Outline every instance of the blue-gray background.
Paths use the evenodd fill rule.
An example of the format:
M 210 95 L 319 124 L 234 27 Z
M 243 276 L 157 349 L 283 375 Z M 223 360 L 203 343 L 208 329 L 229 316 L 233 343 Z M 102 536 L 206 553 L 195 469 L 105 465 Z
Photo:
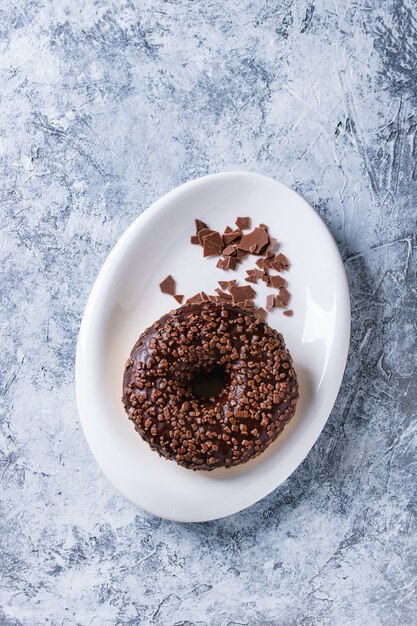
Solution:
M 75 0 L 0 2 L 1 379 L 0 476 L 0 622 L 2 626 L 151 624 L 157 626 L 224 626 L 409 625 L 416 624 L 416 447 L 416 228 L 417 30 L 411 2 L 316 0 L 291 1 Z M 108 252 L 129 223 L 158 197 L 191 177 L 232 168 L 263 172 L 295 188 L 314 206 L 331 229 L 342 253 L 351 288 L 353 325 L 350 356 L 342 390 L 324 432 L 305 462 L 279 490 L 248 510 L 224 520 L 198 525 L 182 525 L 159 520 L 133 507 L 115 492 L 94 464 L 78 422 L 74 392 L 74 354 L 80 319 L 93 281 Z

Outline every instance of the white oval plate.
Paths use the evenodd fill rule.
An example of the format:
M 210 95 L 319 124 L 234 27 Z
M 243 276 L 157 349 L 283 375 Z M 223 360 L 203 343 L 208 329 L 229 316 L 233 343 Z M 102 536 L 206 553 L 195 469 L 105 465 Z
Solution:
M 183 522 L 205 521 L 230 515 L 255 503 L 280 485 L 301 463 L 317 439 L 327 420 L 339 390 L 346 362 L 350 332 L 350 301 L 345 271 L 335 242 L 317 213 L 295 192 L 282 184 L 261 175 L 241 172 L 231 172 L 211 175 L 191 181 L 168 193 L 137 218 L 118 241 L 102 268 L 93 288 L 84 313 L 77 348 L 76 371 L 77 404 L 85 436 L 97 462 L 107 477 L 121 493 L 138 506 L 160 517 Z M 190 244 L 190 235 L 194 233 L 194 219 L 198 217 L 220 232 L 229 224 L 233 227 L 236 216 L 251 216 L 253 226 L 265 222 L 281 244 L 280 250 L 288 256 L 291 266 L 287 274 L 294 317 L 284 317 L 280 309 L 269 315 L 268 323 L 282 333 L 293 357 L 300 384 L 300 398 L 295 416 L 279 438 L 257 459 L 236 468 L 193 472 L 161 458 L 143 442 L 124 412 L 121 400 L 123 370 L 133 344 L 145 328 L 176 305 L 172 297 L 161 294 L 158 285 L 170 273 L 177 280 L 177 292 L 188 297 L 202 290 L 213 294 L 218 281 L 245 276 L 244 268 L 254 267 L 254 258 L 249 256 L 236 272 L 224 272 L 216 267 L 216 258 L 203 259 L 201 247 Z M 264 306 L 267 287 L 257 284 L 257 304 Z

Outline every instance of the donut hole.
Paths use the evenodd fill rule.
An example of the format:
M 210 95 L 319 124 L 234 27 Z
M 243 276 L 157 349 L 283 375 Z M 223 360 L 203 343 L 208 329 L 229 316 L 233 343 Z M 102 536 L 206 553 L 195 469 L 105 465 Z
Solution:
M 226 377 L 227 379 L 226 369 L 223 365 L 219 364 L 208 370 L 204 370 L 196 371 L 193 375 L 192 381 L 191 383 L 193 392 L 196 397 L 205 400 L 215 398 L 221 394 L 226 385 Z

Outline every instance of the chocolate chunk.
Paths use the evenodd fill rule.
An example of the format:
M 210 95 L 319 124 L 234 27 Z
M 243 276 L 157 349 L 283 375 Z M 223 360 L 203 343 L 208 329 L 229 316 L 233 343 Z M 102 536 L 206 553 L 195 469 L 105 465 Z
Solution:
M 248 251 L 240 250 L 238 247 L 237 252 L 237 260 L 240 260 L 244 258 L 249 255 L 249 253 Z
M 228 269 L 226 263 L 229 258 L 233 258 L 232 257 L 228 257 L 226 258 L 222 258 L 218 260 L 216 266 L 217 268 L 225 270 Z
M 171 275 L 168 275 L 159 285 L 160 289 L 162 293 L 170 295 L 174 295 L 176 291 L 176 283 L 174 279 Z
M 260 319 L 263 321 L 265 321 L 267 317 L 268 314 L 266 310 L 261 307 L 258 307 L 255 311 L 255 315 Z
M 215 290 L 219 297 L 225 300 L 232 300 L 232 296 L 218 288 L 215 289 Z
M 200 294 L 195 294 L 195 295 L 191 297 L 186 300 L 186 304 L 198 304 L 202 302 L 202 299 Z
M 202 221 L 198 219 L 195 219 L 196 229 L 196 234 L 198 234 L 200 230 L 204 229 L 208 229 L 208 226 Z
M 239 240 L 242 235 L 241 231 L 240 230 L 237 230 L 226 233 L 226 231 L 223 236 L 224 244 L 228 245 L 234 241 Z
M 246 282 L 250 283 L 257 284 L 258 279 L 253 275 L 248 275 L 245 279 Z
M 284 315 L 288 317 L 292 317 L 293 315 L 293 311 L 289 309 L 290 310 L 285 310 L 283 313 Z
M 276 289 L 280 289 L 284 287 L 286 283 L 285 279 L 281 276 L 280 275 L 276 275 L 274 276 L 269 276 L 268 286 L 270 286 Z
M 287 258 L 284 254 L 280 253 L 276 255 L 272 263 L 271 262 L 271 267 L 277 271 L 288 270 L 289 266 L 289 263 Z
M 218 281 L 218 282 L 220 286 L 223 290 L 230 290 L 230 288 L 236 284 L 236 280 L 234 279 L 235 280 L 225 281 Z
M 197 234 L 200 244 L 201 245 L 203 245 L 203 238 L 206 236 L 216 232 L 211 229 L 207 228 L 203 228 L 199 230 Z
M 236 303 L 242 302 L 246 300 L 252 300 L 255 298 L 256 294 L 255 290 L 250 286 L 238 286 L 236 285 L 230 288 L 230 292 L 233 298 L 233 301 Z
M 223 254 L 226 256 L 231 256 L 236 254 L 237 245 L 227 245 L 223 250 Z
M 191 243 L 192 244 L 196 245 L 200 245 L 200 243 L 199 239 L 197 235 L 192 235 L 190 239 Z
M 213 232 L 203 237 L 203 255 L 204 257 L 216 255 L 218 256 L 221 252 L 223 247 L 223 242 L 220 233 L 213 231 Z
M 230 226 L 226 226 L 224 233 L 224 234 L 231 233 L 233 229 Z
M 266 305 L 266 309 L 268 312 L 272 311 L 273 308 L 275 308 L 275 295 L 272 294 L 267 296 Z
M 234 257 L 228 256 L 230 257 L 226 257 L 225 260 L 226 264 L 225 265 L 226 269 L 228 269 L 235 270 L 237 266 L 237 262 L 235 257 Z
M 278 240 L 276 238 L 270 237 L 269 238 L 269 243 L 266 249 L 266 253 L 268 254 L 272 254 L 273 256 L 273 251 L 276 246 Z
M 184 297 L 184 295 L 173 295 L 174 299 L 180 304 L 182 304 Z
M 246 300 L 242 302 L 239 302 L 239 306 L 248 310 L 254 310 L 255 306 L 253 301 L 249 300 Z
M 267 233 L 264 228 L 257 227 L 251 232 L 247 234 L 242 236 L 241 240 L 238 246 L 239 250 L 251 251 L 251 247 L 253 252 L 259 252 L 263 247 L 269 243 L 269 238 Z
M 258 268 L 263 269 L 264 267 L 264 259 L 259 259 L 256 262 L 256 266 L 257 264 Z
M 235 222 L 238 228 L 242 230 L 246 230 L 250 228 L 251 222 L 250 217 L 238 217 Z
M 279 297 L 285 307 L 287 305 L 290 299 L 291 295 L 289 291 L 284 287 L 280 289 L 279 293 Z

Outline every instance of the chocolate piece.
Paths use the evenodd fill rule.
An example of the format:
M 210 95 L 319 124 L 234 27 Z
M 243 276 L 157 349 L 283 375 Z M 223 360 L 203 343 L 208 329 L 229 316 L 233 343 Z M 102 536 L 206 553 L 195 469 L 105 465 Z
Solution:
M 171 275 L 168 275 L 159 285 L 161 292 L 168 295 L 174 295 L 176 291 L 176 283 L 174 279 Z
M 239 240 L 242 234 L 240 230 L 236 230 L 226 233 L 226 231 L 223 235 L 223 239 L 225 244 L 228 245 L 234 241 Z
M 280 253 L 276 255 L 272 263 L 271 262 L 271 267 L 277 271 L 288 270 L 289 266 L 289 263 L 287 258 L 284 254 Z
M 289 291 L 284 287 L 280 289 L 279 293 L 279 297 L 285 307 L 287 305 L 290 299 L 291 295 Z
M 215 290 L 219 297 L 220 298 L 227 300 L 232 300 L 232 296 L 228 293 L 225 292 L 218 288 L 215 289 Z
M 258 259 L 256 262 L 256 264 L 260 269 L 264 269 L 264 259 Z
M 269 286 L 276 289 L 280 289 L 284 287 L 286 283 L 285 279 L 281 276 L 279 275 L 275 275 L 273 276 L 269 276 L 268 286 Z
M 250 217 L 238 217 L 235 222 L 238 228 L 242 230 L 246 230 L 250 228 L 251 222 Z
M 268 314 L 266 310 L 261 307 L 258 307 L 255 311 L 255 315 L 260 319 L 263 321 L 265 321 L 267 317 Z
M 198 219 L 195 219 L 196 229 L 196 234 L 198 234 L 200 230 L 204 229 L 208 229 L 208 228 L 207 224 L 202 221 Z
M 190 469 L 207 470 L 243 463 L 261 454 L 278 435 L 294 414 L 298 396 L 298 385 L 291 359 L 281 335 L 269 327 L 261 318 L 267 313 L 259 308 L 256 314 L 226 302 L 206 302 L 198 304 L 184 305 L 162 318 L 143 333 L 133 349 L 125 370 L 123 381 L 123 404 L 139 435 L 160 455 Z M 202 372 L 209 379 L 220 375 L 220 393 L 216 397 L 199 395 L 198 384 Z
M 226 226 L 224 233 L 224 234 L 231 233 L 233 229 L 230 226 Z
M 271 254 L 273 257 L 273 251 L 275 248 L 278 241 L 276 238 L 270 237 L 269 238 L 269 243 L 266 249 L 266 253 L 267 255 Z
M 203 241 L 204 237 L 216 232 L 211 229 L 207 228 L 203 228 L 199 230 L 197 234 L 200 244 L 201 245 L 203 245 Z
M 225 258 L 225 268 L 228 269 L 235 270 L 237 266 L 237 262 L 235 257 L 232 257 L 230 256 Z
M 266 310 L 269 312 L 271 312 L 274 307 L 275 309 L 275 295 L 272 294 L 267 296 L 266 305 Z
M 192 235 L 190 239 L 191 243 L 192 244 L 196 245 L 200 245 L 200 243 L 199 239 L 197 235 Z
M 236 280 L 234 279 L 235 280 L 223 281 L 218 281 L 218 282 L 220 286 L 223 290 L 230 290 L 230 286 L 231 287 L 236 284 Z
M 279 295 L 276 295 L 275 298 L 275 308 L 284 308 L 285 305 L 284 304 L 281 299 Z
M 288 317 L 292 317 L 293 315 L 293 311 L 289 309 L 283 312 L 283 316 L 284 315 Z
M 227 258 L 220 258 L 217 262 L 216 266 L 217 268 L 225 270 L 228 269 L 226 263 L 229 257 L 225 257 Z
M 248 251 L 240 250 L 238 247 L 237 252 L 237 260 L 241 260 L 250 254 L 250 252 Z
M 202 302 L 202 299 L 200 294 L 198 293 L 191 297 L 186 300 L 186 304 L 197 304 Z
M 250 286 L 239 286 L 235 285 L 230 288 L 230 292 L 233 298 L 233 301 L 236 303 L 242 302 L 246 300 L 252 300 L 255 298 L 256 294 L 255 290 Z
M 184 297 L 184 295 L 173 295 L 174 299 L 181 305 L 183 301 Z
M 248 275 L 245 279 L 246 282 L 254 284 L 257 284 L 258 279 L 253 275 Z
M 241 240 L 238 246 L 238 249 L 248 251 L 250 252 L 252 247 L 252 252 L 259 252 L 263 247 L 269 243 L 269 238 L 267 233 L 264 228 L 257 227 L 251 232 L 247 234 L 242 236 Z
M 237 246 L 235 245 L 227 245 L 223 250 L 223 255 L 228 256 L 235 255 L 236 253 Z
M 213 232 L 203 237 L 203 255 L 204 257 L 216 255 L 217 257 L 221 253 L 223 246 L 223 242 L 220 233 L 213 231 Z

